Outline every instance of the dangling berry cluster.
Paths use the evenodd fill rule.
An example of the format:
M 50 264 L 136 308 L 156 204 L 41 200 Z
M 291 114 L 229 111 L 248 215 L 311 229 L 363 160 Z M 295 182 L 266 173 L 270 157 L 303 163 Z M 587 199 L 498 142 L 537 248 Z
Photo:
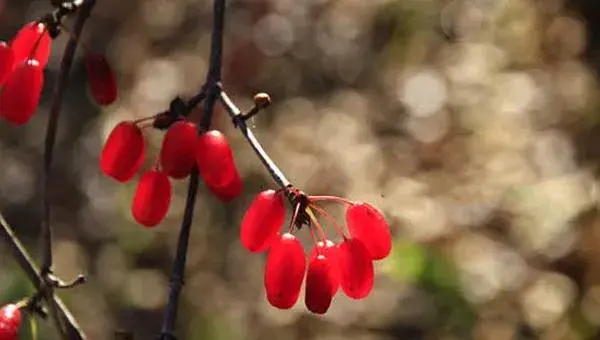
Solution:
M 367 203 L 350 201 L 342 198 L 330 196 L 308 196 L 291 187 L 284 190 L 266 190 L 258 194 L 249 207 L 243 219 L 240 232 L 241 243 L 249 252 L 258 253 L 268 251 L 264 279 L 267 298 L 272 306 L 282 309 L 288 309 L 294 306 L 298 299 L 303 281 L 305 282 L 305 304 L 308 310 L 314 313 L 323 314 L 327 311 L 340 286 L 347 297 L 361 299 L 367 297 L 372 290 L 374 278 L 373 261 L 382 259 L 388 256 L 391 250 L 391 237 L 387 221 L 378 209 Z M 349 233 L 347 237 L 342 228 L 328 212 L 316 203 L 320 201 L 331 201 L 346 205 L 346 223 Z M 307 260 L 303 246 L 293 233 L 303 225 L 307 224 L 314 243 Z M 314 212 L 319 214 L 330 222 L 336 229 L 341 239 L 340 243 L 336 244 L 327 238 Z M 289 228 L 286 233 L 279 233 L 285 217 L 284 191 L 288 194 L 295 207 Z M 313 228 L 318 232 L 316 236 Z
M 44 84 L 44 76 L 43 72 L 49 60 L 52 40 L 63 27 L 59 19 L 52 16 L 46 16 L 43 20 L 31 22 L 22 27 L 9 44 L 0 40 L 0 117 L 9 122 L 16 125 L 25 125 L 31 118 L 37 109 Z M 84 58 L 91 94 L 95 101 L 100 105 L 108 105 L 115 101 L 117 96 L 117 88 L 116 79 L 104 55 L 92 52 L 86 46 L 82 44 L 86 51 Z
M 0 340 L 18 340 L 18 331 L 20 327 L 21 323 L 21 313 L 20 308 L 14 304 L 10 304 L 5 306 L 0 309 Z
M 172 195 L 172 184 L 170 179 L 184 179 L 189 176 L 196 165 L 200 175 L 208 188 L 220 199 L 227 202 L 232 200 L 240 194 L 242 189 L 242 182 L 236 167 L 231 148 L 224 134 L 216 130 L 205 131 L 198 136 L 198 128 L 195 123 L 187 120 L 177 120 L 168 127 L 163 139 L 159 155 L 153 167 L 143 172 L 138 183 L 133 199 L 131 210 L 134 220 L 147 227 L 157 226 L 164 218 L 170 206 Z M 143 130 L 154 125 L 161 116 L 155 116 L 147 119 L 120 122 L 111 132 L 103 148 L 100 159 L 100 169 L 108 176 L 120 182 L 128 182 L 140 171 L 146 158 L 146 143 Z M 156 120 L 154 124 L 144 124 L 150 119 Z
M 18 125 L 23 125 L 29 121 L 37 108 L 44 83 L 43 71 L 48 62 L 51 48 L 51 38 L 46 24 L 42 22 L 31 22 L 20 29 L 9 45 L 5 42 L 0 42 L 0 85 L 2 89 L 0 93 L 0 117 L 11 123 Z

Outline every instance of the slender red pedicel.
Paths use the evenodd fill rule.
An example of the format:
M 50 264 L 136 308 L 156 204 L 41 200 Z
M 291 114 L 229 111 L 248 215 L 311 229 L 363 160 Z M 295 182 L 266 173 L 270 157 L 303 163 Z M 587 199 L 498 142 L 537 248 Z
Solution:
M 37 61 L 30 59 L 16 67 L 4 85 L 0 94 L 0 117 L 16 125 L 22 125 L 28 122 L 36 111 L 40 98 L 44 82 L 44 78 L 42 69 Z
M 129 121 L 125 121 L 118 124 L 111 132 L 103 148 L 100 159 L 100 166 L 102 171 L 110 177 L 120 182 L 125 182 L 130 180 L 139 170 L 143 163 L 145 156 L 145 150 L 146 146 L 143 134 L 141 130 L 134 122 Z
M 266 251 L 277 237 L 277 233 L 283 224 L 285 219 L 285 207 L 282 193 L 271 190 L 264 190 L 255 197 L 243 218 L 240 233 L 241 244 L 249 251 L 257 253 Z
M 276 239 L 268 253 L 265 271 L 264 282 L 266 291 L 267 299 L 272 306 L 281 309 L 288 309 L 294 306 L 299 296 L 306 269 L 306 259 L 302 245 L 296 237 L 289 233 L 285 233 Z
M 172 196 L 172 185 L 167 175 L 163 172 L 154 170 L 150 170 L 143 174 L 140 179 L 135 192 L 132 204 L 132 215 L 137 222 L 147 227 L 153 227 L 159 224 L 165 217 L 169 209 Z

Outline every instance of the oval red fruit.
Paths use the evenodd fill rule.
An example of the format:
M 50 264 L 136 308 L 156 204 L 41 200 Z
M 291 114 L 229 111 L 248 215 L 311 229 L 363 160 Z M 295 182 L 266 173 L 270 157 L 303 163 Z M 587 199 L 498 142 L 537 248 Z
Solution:
M 8 324 L 3 322 L 4 321 L 0 320 L 0 340 L 18 340 L 18 328 L 15 328 Z
M 110 177 L 120 182 L 125 182 L 130 180 L 138 172 L 144 161 L 146 145 L 142 131 L 136 124 L 130 121 L 125 121 L 118 124 L 111 132 L 103 148 L 100 158 L 100 166 L 102 171 Z
M 50 37 L 46 28 L 45 24 L 37 22 L 31 22 L 21 28 L 11 42 L 11 47 L 13 50 L 15 58 L 15 62 L 18 64 L 28 59 L 33 59 L 38 61 L 42 69 L 47 65 L 50 55 L 52 39 Z
M 10 122 L 17 125 L 22 125 L 28 122 L 35 112 L 39 103 L 40 96 L 42 91 L 44 80 L 42 69 L 37 61 L 33 60 L 29 60 L 17 66 L 4 85 L 0 94 L 0 116 Z
M 294 306 L 299 296 L 306 269 L 306 260 L 303 248 L 298 239 L 293 235 L 289 233 L 285 233 L 276 239 L 268 253 L 265 270 L 264 282 L 268 301 L 273 306 L 280 309 L 288 309 Z
M 202 134 L 198 138 L 196 156 L 196 160 L 200 174 L 207 186 L 217 188 L 225 186 L 236 177 L 240 177 L 237 171 L 233 157 L 233 153 L 225 135 L 219 131 L 215 130 L 211 130 Z
M 240 231 L 240 237 L 242 245 L 249 251 L 257 253 L 262 252 L 268 249 L 273 241 L 277 239 L 279 230 L 283 224 L 285 219 L 285 208 L 283 195 L 273 190 L 269 189 L 261 192 L 256 196 L 250 205 L 243 218 Z
M 212 193 L 223 202 L 231 202 L 241 194 L 243 187 L 242 179 L 238 176 L 234 176 L 236 177 L 231 178 L 227 184 L 223 186 L 219 187 L 210 186 L 207 182 L 206 185 Z
M 330 270 L 329 272 L 332 291 L 332 296 L 336 296 L 335 295 L 339 289 L 339 285 L 340 277 L 338 261 L 338 248 L 331 240 L 326 240 L 325 242 L 319 241 L 312 249 L 309 255 L 309 262 L 315 259 L 318 255 L 322 255 L 326 257 L 329 261 Z
M 195 163 L 197 140 L 197 127 L 193 122 L 179 121 L 171 125 L 165 134 L 162 144 L 160 154 L 160 160 L 163 171 L 167 173 L 170 177 L 177 179 L 183 179 L 189 175 Z
M 9 304 L 0 309 L 0 323 L 4 323 L 13 328 L 18 329 L 21 323 L 21 312 L 18 306 L 14 304 Z
M 0 87 L 4 84 L 12 73 L 14 67 L 15 59 L 13 50 L 10 48 L 6 42 L 0 41 Z
M 132 207 L 132 215 L 137 222 L 147 227 L 153 227 L 160 223 L 166 215 L 170 206 L 172 195 L 172 185 L 167 175 L 163 172 L 152 170 L 143 174 L 140 179 L 134 195 Z
M 305 297 L 305 304 L 308 310 L 317 314 L 324 314 L 330 307 L 333 296 L 333 285 L 330 273 L 332 269 L 332 262 L 326 257 L 322 255 L 318 255 L 309 261 L 308 269 L 306 278 Z
M 360 299 L 369 295 L 373 287 L 374 279 L 374 269 L 370 254 L 364 244 L 358 239 L 351 238 L 344 241 L 339 247 L 338 258 L 338 262 L 340 273 L 340 282 L 342 289 L 347 296 L 354 299 Z
M 385 258 L 390 254 L 392 243 L 389 226 L 381 211 L 367 203 L 361 202 L 356 202 L 347 208 L 346 215 L 346 220 L 349 231 L 353 238 L 361 240 L 368 250 L 373 260 L 379 260 Z
M 84 57 L 84 61 L 87 74 L 90 91 L 94 99 L 98 105 L 110 105 L 117 99 L 117 85 L 116 78 L 107 60 L 104 55 L 97 53 L 87 53 Z

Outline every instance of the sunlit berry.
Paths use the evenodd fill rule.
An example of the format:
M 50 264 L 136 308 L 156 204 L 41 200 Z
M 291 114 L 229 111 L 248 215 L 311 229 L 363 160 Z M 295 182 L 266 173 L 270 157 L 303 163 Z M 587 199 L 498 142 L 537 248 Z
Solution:
M 243 189 L 243 184 L 241 179 L 239 176 L 235 176 L 230 179 L 230 181 L 224 185 L 220 187 L 211 186 L 209 183 L 206 183 L 208 189 L 219 199 L 224 202 L 231 202 L 240 195 Z
M 50 54 L 52 41 L 46 28 L 45 24 L 37 22 L 30 22 L 21 28 L 11 42 L 11 47 L 14 51 L 15 61 L 18 64 L 23 62 L 28 59 L 33 59 L 38 61 L 41 68 L 44 69 L 48 62 Z
M 281 309 L 288 309 L 294 306 L 299 296 L 306 269 L 306 259 L 302 245 L 296 237 L 289 233 L 285 233 L 277 238 L 270 249 L 268 253 L 265 270 L 264 282 L 266 291 L 267 299 L 272 306 Z
M 18 331 L 20 327 L 21 323 L 21 312 L 17 305 L 9 304 L 0 309 L 0 340 L 18 340 Z
M 163 172 L 152 170 L 143 174 L 140 179 L 135 192 L 132 205 L 132 215 L 137 222 L 147 227 L 153 227 L 160 223 L 166 215 L 170 206 L 172 195 L 172 185 L 167 175 Z
M 44 82 L 44 78 L 42 69 L 37 61 L 33 60 L 29 60 L 16 67 L 5 83 L 0 94 L 0 117 L 16 125 L 22 125 L 28 122 L 36 111 L 40 98 Z
M 305 296 L 305 304 L 308 310 L 317 314 L 324 314 L 330 307 L 333 296 L 333 285 L 331 273 L 332 267 L 332 261 L 323 255 L 319 255 L 309 260 L 308 268 L 306 277 Z
M 179 121 L 171 125 L 164 136 L 160 152 L 160 160 L 163 171 L 167 173 L 170 177 L 177 179 L 183 179 L 189 175 L 195 163 L 196 156 L 197 128 L 195 124 L 187 121 Z
M 196 160 L 200 174 L 207 186 L 217 188 L 222 187 L 231 181 L 235 177 L 239 177 L 235 164 L 232 150 L 224 134 L 216 130 L 211 130 L 200 135 L 198 138 L 196 153 Z
M 361 240 L 370 253 L 373 260 L 379 260 L 385 258 L 390 254 L 392 243 L 390 232 L 388 224 L 383 215 L 378 209 L 367 203 L 361 202 L 356 202 L 347 208 L 346 215 L 346 220 L 348 228 L 352 237 Z
M 351 238 L 341 243 L 339 247 L 338 258 L 338 262 L 340 273 L 340 282 L 343 292 L 349 297 L 355 299 L 360 299 L 368 296 L 372 289 L 374 281 L 374 269 L 370 254 L 364 244 L 359 239 Z
M 267 250 L 271 244 L 278 236 L 278 232 L 284 222 L 285 216 L 285 208 L 283 196 L 281 193 L 274 190 L 266 190 L 259 193 L 254 199 L 250 205 L 243 218 L 240 231 L 240 237 L 242 245 L 249 251 L 257 253 Z
M 12 73 L 14 67 L 15 59 L 13 50 L 10 48 L 6 42 L 0 41 L 0 87 L 4 84 Z
M 118 124 L 111 132 L 103 148 L 100 158 L 100 169 L 107 175 L 120 182 L 125 182 L 131 179 L 138 172 L 144 161 L 146 145 L 142 131 L 136 124 L 130 121 L 125 121 Z
M 338 254 L 339 250 L 337 246 L 330 240 L 326 240 L 325 242 L 319 241 L 312 249 L 309 255 L 309 262 L 315 259 L 318 255 L 322 255 L 329 260 L 329 272 L 332 291 L 332 296 L 335 296 L 338 290 L 340 285 L 339 283 L 340 279 Z
M 96 103 L 103 106 L 112 104 L 117 99 L 117 82 L 114 74 L 105 56 L 99 53 L 88 52 L 84 57 L 84 62 L 88 78 L 88 82 L 91 94 Z

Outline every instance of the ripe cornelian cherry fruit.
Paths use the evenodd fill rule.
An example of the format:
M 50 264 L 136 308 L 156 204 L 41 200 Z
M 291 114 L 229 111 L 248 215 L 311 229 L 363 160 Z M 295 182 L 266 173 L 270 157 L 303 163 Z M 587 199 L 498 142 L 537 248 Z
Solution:
M 368 203 L 360 202 L 356 202 L 349 206 L 346 212 L 346 220 L 349 231 L 353 238 L 361 240 L 370 253 L 373 260 L 379 260 L 385 258 L 390 254 L 392 243 L 390 232 L 388 224 L 383 215 L 378 209 Z
M 144 173 L 140 179 L 135 192 L 132 204 L 132 215 L 137 222 L 147 227 L 153 227 L 160 223 L 166 215 L 170 206 L 172 195 L 172 185 L 166 173 L 154 170 L 151 170 Z
M 305 296 L 305 304 L 308 310 L 316 314 L 325 314 L 330 307 L 333 296 L 333 284 L 330 273 L 332 269 L 332 261 L 323 255 L 318 255 L 309 261 L 306 279 Z
M 103 106 L 112 104 L 117 99 L 117 83 L 116 78 L 105 56 L 99 53 L 87 52 L 84 57 L 84 63 L 88 78 L 88 82 L 91 94 L 96 103 Z
M 35 112 L 38 105 L 44 82 L 44 78 L 42 69 L 36 60 L 30 59 L 16 67 L 4 85 L 0 94 L 0 116 L 10 122 L 17 125 L 22 125 L 28 122 Z
M 289 233 L 285 233 L 276 238 L 268 252 L 265 270 L 264 281 L 266 291 L 267 299 L 272 306 L 281 309 L 288 309 L 294 306 L 299 296 L 306 269 L 306 259 L 303 248 L 299 240 L 293 235 Z
M 0 340 L 18 340 L 18 332 L 21 322 L 21 312 L 17 305 L 9 304 L 0 309 Z
M 325 242 L 319 241 L 312 249 L 309 255 L 309 262 L 314 260 L 317 256 L 321 255 L 327 258 L 329 262 L 329 270 L 330 280 L 332 291 L 332 296 L 336 296 L 335 295 L 339 289 L 340 275 L 338 261 L 338 254 L 339 250 L 337 246 L 330 240 L 326 240 Z
M 255 197 L 243 218 L 240 233 L 241 242 L 244 247 L 251 252 L 258 253 L 266 251 L 274 240 L 278 237 L 278 232 L 285 220 L 285 208 L 283 195 L 279 192 L 270 189 L 261 192 Z
M 15 62 L 18 64 L 23 62 L 29 59 L 33 59 L 38 61 L 42 70 L 47 64 L 49 59 L 51 48 L 51 39 L 44 23 L 38 22 L 30 22 L 21 28 L 11 42 L 11 47 L 15 56 Z
M 372 289 L 374 281 L 374 269 L 370 254 L 364 244 L 358 239 L 350 238 L 343 241 L 339 247 L 338 258 L 338 262 L 340 273 L 340 282 L 343 292 L 349 297 L 355 299 L 362 299 L 369 295 Z
M 210 191 L 219 199 L 224 202 L 231 202 L 241 194 L 243 187 L 242 179 L 238 176 L 233 176 L 228 183 L 220 187 L 216 187 L 212 186 L 208 183 L 206 184 Z
M 125 182 L 130 180 L 138 172 L 144 161 L 146 148 L 145 141 L 142 131 L 134 122 L 129 121 L 125 121 L 119 123 L 111 132 L 103 148 L 100 158 L 100 167 L 103 172 L 110 177 L 120 182 Z
M 224 186 L 231 182 L 233 178 L 239 177 L 235 164 L 232 151 L 226 137 L 222 132 L 216 130 L 212 130 L 201 134 L 198 138 L 196 154 L 196 160 L 200 174 L 208 187 L 219 188 Z
M 10 48 L 6 42 L 0 41 L 0 87 L 4 84 L 12 73 L 14 66 L 14 61 L 15 59 L 13 50 Z
M 160 160 L 163 171 L 167 173 L 170 177 L 177 179 L 183 179 L 189 175 L 195 163 L 197 140 L 197 128 L 194 123 L 185 121 L 178 121 L 168 128 L 163 139 L 160 154 Z

